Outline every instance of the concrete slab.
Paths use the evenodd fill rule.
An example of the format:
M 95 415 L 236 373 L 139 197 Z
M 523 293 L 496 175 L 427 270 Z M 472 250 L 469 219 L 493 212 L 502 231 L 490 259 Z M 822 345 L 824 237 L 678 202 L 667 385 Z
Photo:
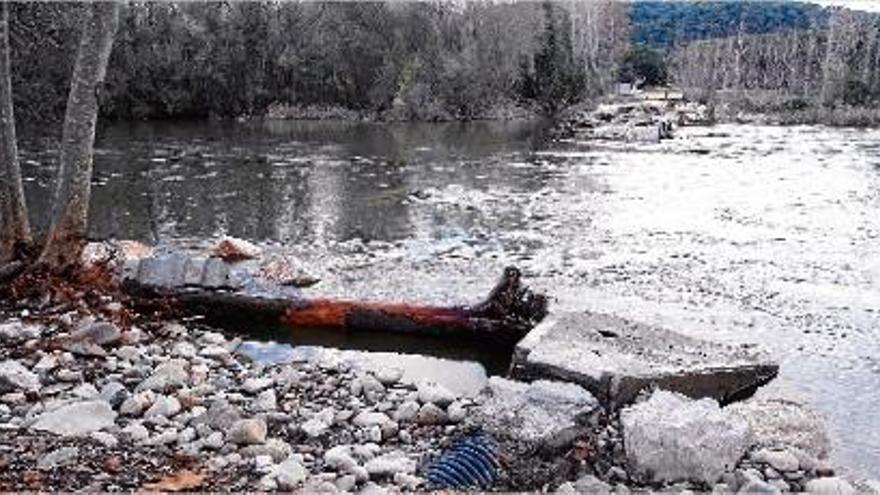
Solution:
M 591 313 L 564 313 L 550 315 L 516 346 L 512 366 L 512 376 L 523 380 L 550 379 L 569 381 L 583 386 L 608 407 L 617 408 L 632 401 L 640 391 L 652 385 L 697 399 L 707 397 L 712 398 L 723 404 L 749 397 L 757 388 L 773 379 L 778 374 L 778 365 L 766 355 L 753 347 L 727 345 L 693 338 L 668 330 L 639 323 L 611 315 Z

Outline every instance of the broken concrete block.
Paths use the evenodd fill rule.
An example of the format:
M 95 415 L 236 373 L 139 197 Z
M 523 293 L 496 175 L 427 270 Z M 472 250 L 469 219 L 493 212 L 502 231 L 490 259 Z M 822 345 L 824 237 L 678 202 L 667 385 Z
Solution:
M 724 404 L 750 396 L 757 388 L 774 378 L 778 372 L 778 365 L 763 354 L 751 348 L 732 346 L 703 340 L 609 315 L 589 313 L 565 313 L 549 316 L 529 333 L 515 348 L 512 376 L 527 380 L 543 378 L 574 382 L 584 387 L 609 407 L 616 408 L 632 401 L 640 391 L 651 385 L 678 392 L 693 398 L 712 398 Z
M 733 469 L 752 443 L 752 431 L 747 421 L 720 408 L 717 402 L 711 399 L 692 400 L 680 394 L 658 390 L 646 401 L 621 410 L 621 420 L 626 454 L 633 467 L 654 482 L 669 482 L 688 480 L 712 484 L 726 471 Z
M 471 418 L 496 437 L 513 437 L 517 440 L 528 442 L 556 444 L 600 407 L 598 401 L 587 391 L 575 384 L 540 380 L 530 383 L 519 382 L 498 377 L 491 377 L 486 391 L 487 397 Z

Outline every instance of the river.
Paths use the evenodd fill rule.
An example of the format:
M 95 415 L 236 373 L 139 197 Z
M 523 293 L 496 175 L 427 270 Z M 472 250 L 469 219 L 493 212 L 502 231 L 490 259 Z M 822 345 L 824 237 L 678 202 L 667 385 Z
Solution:
M 554 308 L 607 311 L 724 342 L 758 342 L 781 362 L 780 383 L 797 389 L 827 418 L 836 461 L 858 476 L 880 474 L 880 130 L 734 125 L 683 129 L 676 139 L 656 144 L 545 142 L 541 125 L 520 123 L 384 124 L 329 122 L 272 122 L 264 123 L 117 123 L 101 130 L 97 145 L 91 236 L 133 238 L 155 243 L 188 243 L 221 233 L 285 247 L 323 280 L 310 294 L 439 302 L 469 302 L 484 294 L 507 263 L 522 266 L 531 285 L 554 296 Z M 54 155 L 32 142 L 24 144 L 26 190 L 36 225 L 46 226 Z

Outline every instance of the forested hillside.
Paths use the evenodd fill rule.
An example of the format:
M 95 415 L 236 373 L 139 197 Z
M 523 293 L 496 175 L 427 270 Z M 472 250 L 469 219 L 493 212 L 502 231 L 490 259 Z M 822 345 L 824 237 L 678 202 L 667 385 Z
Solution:
M 796 29 L 806 29 L 824 25 L 828 15 L 826 10 L 817 5 L 790 1 L 733 1 L 727 0 L 699 1 L 645 0 L 633 2 L 631 9 L 634 42 L 656 48 L 663 49 L 697 40 L 722 37 L 738 34 L 757 34 Z

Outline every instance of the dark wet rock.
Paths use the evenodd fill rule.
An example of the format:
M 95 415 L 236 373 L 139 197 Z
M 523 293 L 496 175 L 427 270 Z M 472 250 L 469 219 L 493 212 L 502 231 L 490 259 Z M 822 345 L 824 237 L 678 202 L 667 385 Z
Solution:
M 40 389 L 40 381 L 39 376 L 29 370 L 17 360 L 7 360 L 0 363 L 0 393 L 4 393 L 18 391 L 35 391 Z
M 599 408 L 599 403 L 592 395 L 581 387 L 574 384 L 541 380 L 530 383 L 519 382 L 493 376 L 489 381 L 487 395 L 482 406 L 476 409 L 472 419 L 494 435 L 507 438 L 513 438 L 519 441 L 553 444 L 577 431 L 580 424 Z
M 60 407 L 52 411 L 40 415 L 31 426 L 32 429 L 46 431 L 62 436 L 80 435 L 103 429 L 112 426 L 116 417 L 115 413 L 107 402 L 102 400 L 78 402 Z
M 647 400 L 622 410 L 620 415 L 627 457 L 635 469 L 656 482 L 669 482 L 685 480 L 708 483 L 715 483 L 725 471 L 733 469 L 751 444 L 752 433 L 748 423 L 741 418 L 727 413 L 712 399 L 692 400 L 680 394 L 658 390 Z
M 678 333 L 609 315 L 589 313 L 565 313 L 549 316 L 529 333 L 516 347 L 513 365 L 513 377 L 527 379 L 545 378 L 575 382 L 590 391 L 605 404 L 618 407 L 632 401 L 640 391 L 651 385 L 682 393 L 693 398 L 709 397 L 724 403 L 743 398 L 776 376 L 779 366 L 761 353 L 744 347 L 735 347 L 688 337 Z

